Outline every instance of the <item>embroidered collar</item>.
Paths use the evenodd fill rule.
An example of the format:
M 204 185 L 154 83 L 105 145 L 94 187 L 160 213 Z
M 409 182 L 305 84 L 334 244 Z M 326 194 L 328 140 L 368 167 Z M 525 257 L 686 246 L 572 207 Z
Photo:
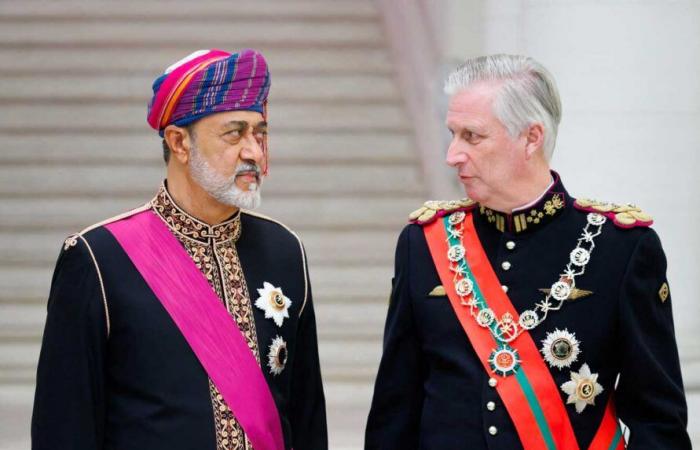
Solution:
M 558 174 L 552 171 L 554 181 L 546 192 L 536 201 L 523 208 L 516 210 L 509 214 L 497 211 L 480 205 L 478 209 L 480 218 L 486 221 L 501 232 L 508 232 L 517 234 L 534 231 L 557 217 L 572 204 L 572 200 L 562 183 Z
M 217 225 L 209 225 L 190 215 L 177 205 L 168 192 L 166 182 L 163 182 L 160 187 L 156 195 L 151 202 L 152 208 L 164 221 L 175 234 L 204 243 L 208 243 L 211 237 L 216 241 L 236 240 L 240 237 L 241 231 L 240 211 L 236 212 L 231 218 Z

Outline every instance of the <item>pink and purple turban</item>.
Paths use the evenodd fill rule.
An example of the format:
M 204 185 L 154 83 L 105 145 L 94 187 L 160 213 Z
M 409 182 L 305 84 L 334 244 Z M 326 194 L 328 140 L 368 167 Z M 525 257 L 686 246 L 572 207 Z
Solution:
M 270 86 L 270 77 L 266 61 L 262 54 L 252 49 L 247 49 L 235 54 L 213 49 L 195 52 L 167 69 L 153 84 L 153 96 L 148 106 L 147 120 L 150 126 L 162 135 L 164 128 L 170 124 L 184 126 L 212 113 L 236 110 L 249 110 L 264 113 Z

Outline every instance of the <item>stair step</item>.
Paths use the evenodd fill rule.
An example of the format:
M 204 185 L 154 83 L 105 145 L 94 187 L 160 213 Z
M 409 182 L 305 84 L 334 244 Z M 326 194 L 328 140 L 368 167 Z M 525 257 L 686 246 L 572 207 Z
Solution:
M 0 109 L 0 132 L 22 130 L 26 134 L 42 132 L 46 129 L 81 130 L 121 130 L 140 131 L 148 129 L 145 121 L 146 107 L 141 105 L 21 105 Z M 402 107 L 397 105 L 307 104 L 295 104 L 277 105 L 271 104 L 269 112 L 272 132 L 276 130 L 372 130 L 385 130 L 404 131 L 408 129 L 406 114 Z
M 70 134 L 62 135 L 32 134 L 3 137 L 3 150 L 0 154 L 0 164 L 70 164 L 75 166 L 113 163 L 156 164 L 163 166 L 160 139 L 154 131 L 142 130 L 133 134 L 121 135 L 108 135 Z M 414 163 L 415 154 L 410 133 L 375 133 L 364 130 L 327 133 L 279 131 L 274 127 L 270 135 L 272 173 L 271 179 L 275 177 L 278 165 L 287 163 L 324 164 L 331 162 L 350 164 L 371 162 L 377 164 L 399 164 Z
M 378 13 L 372 1 L 364 0 L 342 1 L 338 0 L 330 1 L 267 0 L 263 2 L 255 0 L 237 0 L 234 8 L 230 1 L 219 0 L 196 2 L 195 3 L 182 0 L 169 0 L 166 9 L 162 3 L 151 1 L 123 0 L 117 3 L 103 2 L 88 2 L 76 0 L 61 0 L 60 2 L 50 1 L 38 1 L 6 2 L 0 3 L 0 16 L 4 22 L 21 22 L 29 20 L 59 21 L 67 19 L 79 21 L 100 20 L 122 20 L 145 19 L 152 21 L 195 21 L 201 18 L 216 18 L 235 21 L 244 21 L 254 18 L 265 17 L 276 20 L 311 19 L 316 18 L 322 20 L 330 18 L 361 19 L 378 19 Z
M 380 339 L 386 314 L 387 305 L 379 303 L 367 303 L 359 306 L 349 301 L 345 303 L 326 303 L 321 299 L 315 305 L 315 309 L 318 332 L 321 340 L 345 340 L 370 341 Z M 9 341 L 39 341 L 42 335 L 46 316 L 46 305 L 39 303 L 11 303 L 9 304 L 0 304 L 0 340 Z
M 59 198 L 66 196 L 80 196 L 91 197 L 100 196 L 113 197 L 145 194 L 153 190 L 155 181 L 165 177 L 165 169 L 161 163 L 147 165 L 114 165 L 83 167 L 79 166 L 23 166 L 19 169 L 13 166 L 0 166 L 0 179 L 4 180 L 0 188 L 0 197 L 25 197 L 36 198 L 40 196 Z M 262 186 L 262 194 L 281 197 L 300 196 L 332 196 L 336 195 L 387 194 L 420 196 L 421 190 L 418 172 L 413 165 L 393 165 L 389 171 L 386 167 L 370 165 L 329 165 L 319 167 L 288 165 L 279 168 Z
M 7 102 L 39 102 L 44 104 L 65 101 L 79 102 L 128 104 L 144 106 L 152 94 L 151 86 L 155 75 L 71 75 L 3 76 L 0 88 L 0 104 Z M 353 75 L 327 74 L 317 75 L 286 75 L 273 78 L 270 99 L 274 104 L 317 101 L 358 102 L 370 103 L 399 101 L 398 89 L 393 79 L 385 75 Z
M 16 49 L 10 48 L 0 48 L 0 74 L 34 76 L 42 74 L 84 75 L 89 74 L 116 75 L 139 75 L 153 78 L 174 62 L 203 45 L 186 44 L 182 46 L 156 51 L 146 48 L 117 48 L 86 49 L 57 48 L 53 49 L 31 48 Z M 255 47 L 264 54 L 268 62 L 272 76 L 273 91 L 277 90 L 278 80 L 290 73 L 311 75 L 323 73 L 334 74 L 393 74 L 393 66 L 385 48 L 345 48 L 341 53 L 336 49 L 325 49 L 320 46 L 282 49 L 269 45 Z M 230 51 L 235 51 L 243 48 L 240 43 L 232 42 L 221 48 Z
M 376 303 L 386 305 L 389 297 L 393 270 L 390 264 L 368 264 L 364 266 L 334 266 L 330 265 L 310 266 L 309 270 L 312 289 L 315 301 L 333 304 L 340 303 L 356 304 L 360 308 L 369 308 L 367 304 Z M 45 305 L 54 268 L 50 266 L 30 267 L 4 267 L 0 274 L 0 304 L 23 305 L 29 302 Z
M 356 230 L 364 229 L 398 231 L 405 225 L 408 213 L 419 206 L 417 199 L 405 198 L 390 198 L 379 196 L 360 196 L 353 198 L 276 198 L 271 196 L 263 199 L 260 212 L 282 221 L 301 233 L 307 229 Z M 68 234 L 79 231 L 91 224 L 96 223 L 144 204 L 151 195 L 134 197 L 96 198 L 87 202 L 82 198 L 64 198 L 60 202 L 50 199 L 4 199 L 0 204 L 0 231 L 17 230 L 61 230 Z
M 319 341 L 319 355 L 325 379 L 362 382 L 369 382 L 376 373 L 381 355 L 381 346 L 378 341 L 374 342 L 323 339 Z M 25 342 L 14 342 L 3 339 L 0 343 L 0 384 L 11 382 L 32 382 L 36 374 L 36 365 L 38 361 L 41 344 L 40 339 L 35 339 Z
M 307 252 L 308 260 L 312 266 L 325 265 L 346 265 L 353 264 L 357 265 L 370 263 L 391 265 L 393 261 L 395 244 L 399 229 L 395 233 L 388 231 L 335 231 L 311 230 L 300 234 Z M 20 230 L 15 232 L 9 231 L 0 231 L 0 252 L 3 256 L 0 267 L 24 265 L 52 267 L 55 262 L 59 249 L 66 237 L 64 233 L 57 231 L 25 232 Z
M 261 44 L 280 46 L 300 46 L 304 45 L 378 47 L 382 45 L 381 28 L 373 21 L 324 20 L 311 22 L 302 20 L 272 21 L 261 17 L 236 21 L 226 18 L 210 18 L 204 25 L 191 20 L 178 23 L 175 34 L 172 23 L 154 21 L 147 19 L 133 19 L 116 22 L 102 20 L 65 22 L 49 20 L 45 21 L 7 22 L 0 27 L 0 41 L 3 48 L 41 47 L 78 47 L 99 48 L 103 46 L 152 48 L 162 46 L 170 47 L 195 44 L 199 48 L 225 48 L 233 43 L 240 47 L 255 47 Z

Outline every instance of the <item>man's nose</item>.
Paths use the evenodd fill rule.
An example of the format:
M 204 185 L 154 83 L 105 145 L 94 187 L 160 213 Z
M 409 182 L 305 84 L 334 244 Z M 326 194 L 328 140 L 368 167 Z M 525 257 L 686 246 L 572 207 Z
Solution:
M 460 147 L 458 143 L 453 141 L 450 144 L 448 148 L 445 161 L 450 167 L 455 167 L 462 163 L 466 162 L 466 152 Z
M 261 161 L 263 156 L 263 152 L 262 147 L 255 137 L 251 135 L 246 138 L 242 147 L 240 155 L 240 159 L 253 161 L 259 165 Z

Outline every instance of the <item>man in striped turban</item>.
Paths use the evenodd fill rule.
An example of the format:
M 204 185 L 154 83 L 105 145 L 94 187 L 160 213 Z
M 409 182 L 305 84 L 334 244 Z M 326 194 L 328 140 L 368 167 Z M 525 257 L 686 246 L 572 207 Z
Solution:
M 143 207 L 96 224 L 68 238 L 59 257 L 51 288 L 47 320 L 39 365 L 32 428 L 33 449 L 91 450 L 108 448 L 238 450 L 327 450 L 325 402 L 319 365 L 315 319 L 304 249 L 298 237 L 290 229 L 273 219 L 248 211 L 260 203 L 260 186 L 268 168 L 266 105 L 271 80 L 264 56 L 253 49 L 233 54 L 218 50 L 197 51 L 168 68 L 154 83 L 146 121 L 161 135 L 168 175 L 154 198 Z
M 266 116 L 267 98 L 270 86 L 270 76 L 264 56 L 253 50 L 246 50 L 234 55 L 218 50 L 200 50 L 169 67 L 153 84 L 153 96 L 149 105 L 147 118 L 149 125 L 163 137 L 164 156 L 167 163 L 174 153 L 176 161 L 169 168 L 168 179 L 189 175 L 195 187 L 199 187 L 223 205 L 252 209 L 260 204 L 260 183 L 267 172 L 267 127 Z M 245 142 L 246 136 L 256 141 L 261 153 L 255 156 Z M 228 151 L 218 152 L 228 143 Z M 199 127 L 201 132 L 195 135 L 195 127 Z M 188 153 L 185 147 L 191 147 Z

